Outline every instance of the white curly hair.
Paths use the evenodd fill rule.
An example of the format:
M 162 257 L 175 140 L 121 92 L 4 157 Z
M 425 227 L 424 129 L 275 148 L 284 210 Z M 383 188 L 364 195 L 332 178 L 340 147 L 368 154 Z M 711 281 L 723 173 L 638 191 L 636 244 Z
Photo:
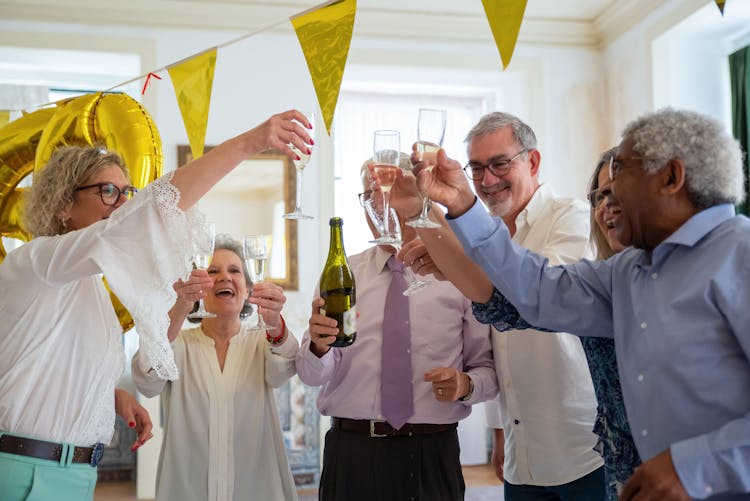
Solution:
M 621 137 L 633 139 L 633 150 L 640 155 L 660 159 L 644 161 L 642 168 L 648 172 L 655 172 L 661 168 L 667 160 L 678 158 L 684 162 L 686 173 L 686 187 L 688 196 L 692 204 L 698 209 L 703 209 L 724 203 L 738 204 L 745 200 L 744 186 L 743 155 L 739 144 L 716 119 L 693 111 L 666 108 L 644 115 L 627 125 Z

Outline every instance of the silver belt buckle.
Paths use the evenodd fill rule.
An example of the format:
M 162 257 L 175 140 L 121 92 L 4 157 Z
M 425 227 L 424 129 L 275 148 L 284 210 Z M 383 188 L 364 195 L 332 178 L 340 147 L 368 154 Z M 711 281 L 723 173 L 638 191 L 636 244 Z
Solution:
M 379 434 L 375 432 L 375 424 L 378 423 L 383 423 L 387 421 L 383 420 L 370 420 L 370 437 L 373 438 L 380 438 L 389 436 L 386 434 Z

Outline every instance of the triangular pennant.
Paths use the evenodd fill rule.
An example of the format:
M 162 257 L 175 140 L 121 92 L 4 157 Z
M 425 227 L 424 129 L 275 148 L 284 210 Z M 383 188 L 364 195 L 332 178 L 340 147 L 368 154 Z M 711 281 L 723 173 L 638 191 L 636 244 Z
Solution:
M 218 49 L 214 48 L 167 67 L 169 72 L 188 137 L 193 158 L 197 158 L 203 155 L 212 85 Z
M 10 119 L 10 111 L 6 110 L 0 110 L 0 127 L 4 126 L 5 124 L 9 123 Z
M 343 0 L 299 15 L 290 19 L 294 27 L 304 54 L 314 86 L 328 134 L 330 135 L 331 126 L 346 63 L 352 35 L 356 9 L 356 0 Z
M 725 2 L 725 0 L 715 0 L 718 7 L 723 17 L 724 12 Z
M 485 12 L 493 34 L 496 45 L 500 53 L 503 64 L 503 69 L 507 68 L 509 64 L 513 54 L 526 6 L 527 0 L 482 0 Z

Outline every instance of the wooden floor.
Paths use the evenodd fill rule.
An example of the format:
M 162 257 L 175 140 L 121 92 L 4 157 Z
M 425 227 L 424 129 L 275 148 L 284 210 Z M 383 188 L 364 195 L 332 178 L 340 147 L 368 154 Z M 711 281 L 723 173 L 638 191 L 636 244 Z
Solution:
M 108 482 L 97 484 L 94 497 L 95 501 L 132 501 L 136 500 L 136 493 L 135 484 L 130 482 Z M 467 466 L 463 467 L 465 482 L 467 487 L 496 486 L 501 485 L 490 465 L 481 465 L 479 466 Z M 314 490 L 300 491 L 300 494 L 314 494 Z

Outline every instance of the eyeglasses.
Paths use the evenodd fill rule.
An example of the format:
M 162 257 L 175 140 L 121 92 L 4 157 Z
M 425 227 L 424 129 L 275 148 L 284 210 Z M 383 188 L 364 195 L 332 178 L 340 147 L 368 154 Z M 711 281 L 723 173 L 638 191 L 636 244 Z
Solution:
M 76 188 L 74 191 L 78 191 L 95 187 L 99 189 L 100 198 L 105 205 L 112 206 L 116 204 L 120 198 L 121 195 L 125 196 L 129 201 L 138 191 L 134 186 L 127 186 L 121 189 L 112 183 L 106 182 L 104 183 L 97 183 Z
M 523 149 L 508 159 L 499 160 L 486 164 L 469 163 L 463 168 L 466 174 L 470 179 L 477 180 L 481 180 L 484 176 L 485 169 L 488 169 L 494 176 L 499 177 L 505 176 L 510 170 L 512 162 L 520 156 L 528 151 L 528 149 Z
M 361 193 L 358 193 L 358 197 L 360 205 L 363 207 L 365 206 L 365 203 L 371 199 L 372 191 L 373 190 L 367 190 Z
M 610 180 L 614 180 L 615 178 L 623 168 L 623 163 L 628 161 L 637 160 L 645 161 L 650 160 L 659 160 L 659 157 L 639 156 L 632 156 L 628 157 L 610 157 L 609 164 L 609 174 Z
M 590 203 L 592 208 L 595 209 L 599 207 L 601 203 L 607 199 L 611 192 L 610 186 L 606 186 L 606 187 L 593 190 L 588 193 L 587 197 Z

